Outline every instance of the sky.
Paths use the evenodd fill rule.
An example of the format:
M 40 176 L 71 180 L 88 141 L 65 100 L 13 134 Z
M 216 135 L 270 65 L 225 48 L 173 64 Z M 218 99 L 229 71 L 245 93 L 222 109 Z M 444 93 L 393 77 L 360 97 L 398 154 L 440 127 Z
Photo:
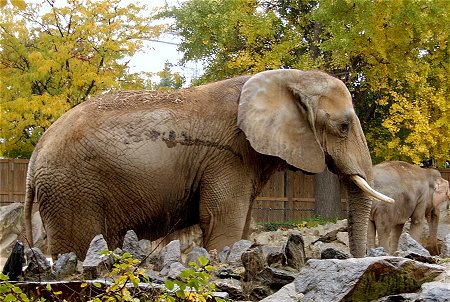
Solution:
M 163 70 L 166 62 L 176 65 L 182 57 L 182 53 L 177 51 L 177 45 L 165 43 L 163 42 L 175 43 L 179 43 L 180 39 L 173 35 L 167 34 L 160 37 L 160 42 L 156 42 L 146 41 L 147 48 L 145 51 L 137 53 L 131 60 L 129 64 L 131 72 L 147 71 L 148 72 L 157 72 Z M 176 71 L 185 76 L 186 80 L 185 86 L 189 84 L 192 79 L 201 75 L 202 71 L 202 67 L 200 63 L 190 62 L 182 66 L 174 66 L 171 70 Z M 162 6 L 166 3 L 170 5 L 176 5 L 184 0 L 151 0 L 149 1 L 140 1 L 144 3 L 151 9 Z M 125 3 L 131 0 L 124 0 Z

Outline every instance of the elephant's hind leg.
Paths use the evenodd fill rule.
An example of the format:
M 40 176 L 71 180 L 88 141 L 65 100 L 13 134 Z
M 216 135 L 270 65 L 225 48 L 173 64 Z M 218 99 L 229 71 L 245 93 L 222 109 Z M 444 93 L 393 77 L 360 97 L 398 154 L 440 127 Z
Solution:
M 369 219 L 368 226 L 367 245 L 367 250 L 375 248 L 376 243 L 375 242 L 376 232 L 375 225 L 374 221 L 370 220 Z
M 80 260 L 84 259 L 86 253 L 92 239 L 96 234 L 101 234 L 104 227 L 100 217 L 103 212 L 98 208 L 84 208 L 77 204 L 70 206 L 70 203 L 65 203 L 60 200 L 56 201 L 52 201 L 52 204 L 60 204 L 55 207 L 45 207 L 41 214 L 46 231 L 49 251 L 53 258 L 61 254 L 74 251 Z

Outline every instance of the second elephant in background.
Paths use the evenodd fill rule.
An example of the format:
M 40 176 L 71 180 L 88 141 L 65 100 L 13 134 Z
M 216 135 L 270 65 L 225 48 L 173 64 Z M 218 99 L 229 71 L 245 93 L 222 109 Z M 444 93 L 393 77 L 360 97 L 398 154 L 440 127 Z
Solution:
M 432 255 L 438 254 L 437 239 L 437 232 L 440 210 L 440 206 L 449 200 L 450 196 L 448 181 L 442 178 L 440 173 L 437 169 L 423 168 L 401 161 L 389 161 L 374 166 L 374 188 L 380 192 L 392 197 L 396 202 L 393 204 L 381 203 L 377 201 L 373 201 L 368 228 L 368 249 L 375 247 L 375 234 L 378 234 L 378 245 L 384 247 L 391 255 L 397 250 L 399 238 L 402 232 L 405 223 L 411 218 L 410 234 L 418 243 L 422 234 L 425 220 L 428 220 L 429 230 L 429 235 L 427 247 Z

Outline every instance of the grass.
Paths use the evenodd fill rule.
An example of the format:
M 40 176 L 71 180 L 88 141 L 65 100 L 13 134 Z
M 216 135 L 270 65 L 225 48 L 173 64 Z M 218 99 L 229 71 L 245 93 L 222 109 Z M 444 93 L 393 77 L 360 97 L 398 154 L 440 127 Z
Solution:
M 295 221 L 270 222 L 258 223 L 258 225 L 261 225 L 265 231 L 275 231 L 279 229 L 288 229 L 311 228 L 330 223 L 336 223 L 336 219 L 326 219 L 319 216 L 314 216 L 316 217 Z

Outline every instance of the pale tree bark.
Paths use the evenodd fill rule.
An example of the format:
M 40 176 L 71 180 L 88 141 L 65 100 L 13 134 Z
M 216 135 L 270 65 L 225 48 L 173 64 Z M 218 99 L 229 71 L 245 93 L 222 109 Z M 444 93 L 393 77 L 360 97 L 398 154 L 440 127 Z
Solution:
M 335 174 L 334 174 L 327 169 L 325 171 L 314 175 L 315 208 L 315 213 L 316 215 L 326 219 L 340 219 L 344 218 L 344 212 L 342 208 L 340 186 L 339 177 Z

